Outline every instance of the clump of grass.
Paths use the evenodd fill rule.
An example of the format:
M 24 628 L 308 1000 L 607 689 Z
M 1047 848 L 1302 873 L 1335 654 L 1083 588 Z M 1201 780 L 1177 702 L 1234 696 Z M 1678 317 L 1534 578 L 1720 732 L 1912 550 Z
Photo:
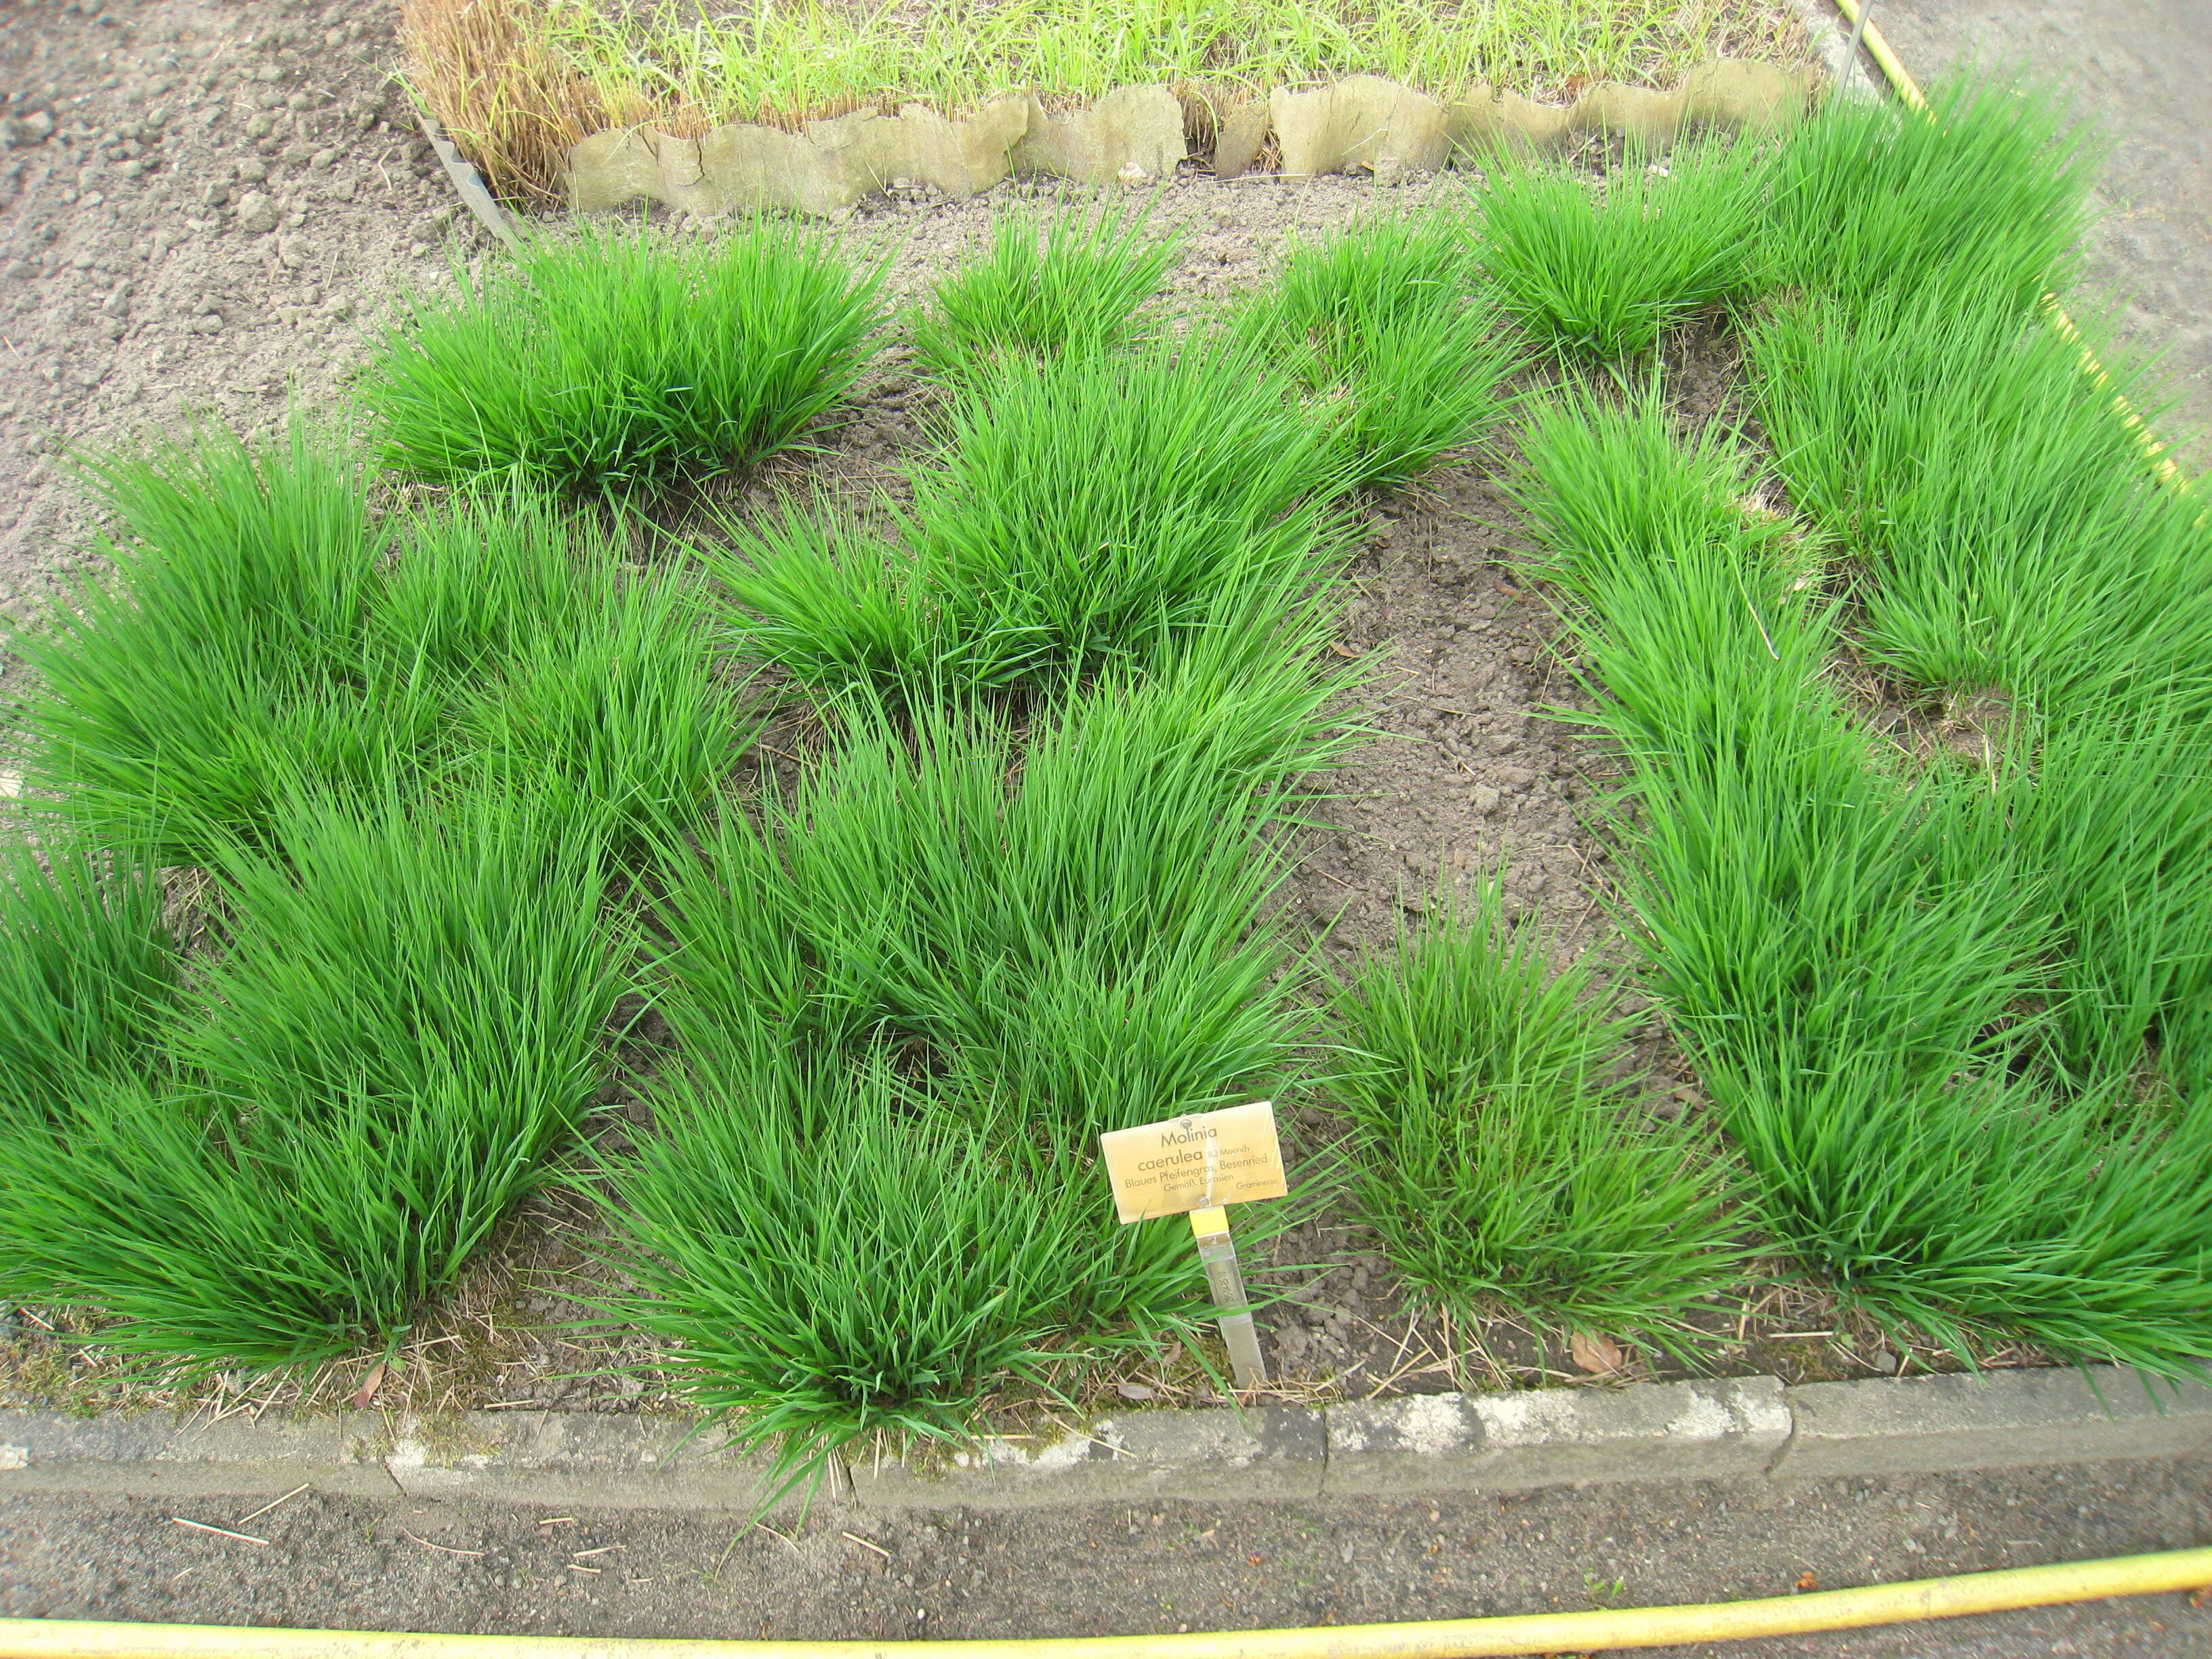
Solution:
M 2058 943 L 2051 987 L 2049 1061 L 2062 1085 L 2083 1095 L 2197 1101 L 2212 1086 L 2212 732 L 2204 721 L 2199 686 L 2183 684 L 2160 695 L 2134 696 L 2071 717 L 2020 721 L 1999 740 L 2021 751 L 1993 782 L 2017 862 L 2048 883 Z
M 2197 599 L 2212 582 L 2212 542 L 2188 500 L 2164 489 L 2113 403 L 2117 396 L 2155 417 L 2162 406 L 2140 368 L 2104 343 L 2101 380 L 2083 372 L 2080 347 L 2017 307 L 2017 297 L 1992 284 L 1975 293 L 1895 291 L 1863 310 L 1831 297 L 1783 308 L 1748 336 L 1757 404 L 1794 497 L 1864 563 L 1860 635 L 1865 653 L 1913 696 L 1971 695 L 1993 686 L 2027 708 L 2077 708 L 2158 688 L 2212 653 L 2212 620 Z
M 806 427 L 845 396 L 876 344 L 883 266 L 856 270 L 830 241 L 791 224 L 756 217 L 716 236 L 671 244 L 643 228 L 577 227 L 568 234 L 534 238 L 516 259 L 490 266 L 480 278 L 457 270 L 453 297 L 420 299 L 379 343 L 359 389 L 378 426 L 385 463 L 408 476 L 444 483 L 505 474 L 564 493 L 619 492 L 679 477 L 703 477 L 743 470 L 799 441 Z
M 1018 1126 L 972 1122 L 916 1097 L 885 1066 L 806 1082 L 802 1112 L 775 1095 L 697 1073 L 656 1097 L 657 1134 L 610 1169 L 625 1206 L 618 1263 L 636 1292 L 614 1306 L 625 1322 L 667 1340 L 659 1359 L 705 1409 L 738 1410 L 743 1439 L 778 1445 L 780 1473 L 796 1481 L 852 1439 L 874 1432 L 949 1441 L 966 1433 L 980 1399 L 1018 1380 L 1049 1392 L 1048 1364 L 1194 1333 L 1200 1310 L 1189 1253 L 1163 1237 L 1117 1236 L 1096 1191 L 1097 1175 L 1077 1160 L 1040 1152 Z
M 1962 1348 L 1969 1323 L 1992 1322 L 2059 1350 L 2172 1370 L 2212 1350 L 2203 1309 L 2201 1265 L 2212 1244 L 2212 1114 L 2197 1101 L 2145 1114 L 2111 1075 L 2078 1089 L 2041 1063 L 2066 983 L 2063 881 L 2020 850 L 1986 780 L 1946 769 L 1901 772 L 1852 724 L 1819 674 L 1836 644 L 1834 608 L 1791 575 L 1778 531 L 1742 514 L 1743 464 L 1722 438 L 1676 453 L 1662 405 L 1650 398 L 1626 410 L 1583 399 L 1539 418 L 1526 435 L 1527 499 L 1571 601 L 1601 702 L 1596 719 L 1629 763 L 1625 872 L 1647 975 L 1756 1180 L 1761 1214 L 1777 1237 L 1881 1316 L 1911 1320 Z
M 1703 140 L 1678 145 L 1663 165 L 1633 149 L 1607 169 L 1595 191 L 1583 179 L 1551 164 L 1503 158 L 1480 202 L 1485 264 L 1502 304 L 1534 340 L 1561 352 L 1609 362 L 1650 354 L 1667 331 L 1708 308 L 1753 293 L 1765 279 L 1765 242 L 1759 234 L 1769 167 L 1757 145 Z
M 164 922 L 162 890 L 152 871 L 135 859 L 90 853 L 65 844 L 36 851 L 19 842 L 0 854 L 0 1125 L 20 1125 L 58 1113 L 92 1080 L 132 1074 L 150 1062 L 179 997 L 180 974 L 176 945 Z
M 1300 1035 L 1296 969 L 1266 902 L 1285 869 L 1272 833 L 1291 808 L 1290 785 L 1340 750 L 1347 734 L 1303 664 L 1091 691 L 1047 720 L 1021 750 L 1003 722 L 969 711 L 916 710 L 908 727 L 860 716 L 833 758 L 751 820 L 731 814 L 695 849 L 673 850 L 656 929 L 664 939 L 659 1000 L 685 1060 L 655 1091 L 656 1137 L 614 1170 L 618 1257 L 641 1291 L 617 1311 L 679 1344 L 673 1360 L 714 1403 L 746 1408 L 737 1431 L 749 1441 L 781 1435 L 787 1468 L 802 1469 L 870 1428 L 950 1435 L 990 1389 L 1057 1352 L 1093 1351 L 1190 1325 L 1201 1306 L 1188 1240 L 1172 1226 L 1119 1227 L 1088 1159 L 1100 1130 L 1252 1097 L 1281 1077 Z
M 367 1340 L 395 1342 L 521 1196 L 545 1177 L 547 1158 L 580 1122 L 600 1080 L 602 1034 L 618 984 L 598 921 L 605 881 L 593 841 L 529 799 L 485 790 L 433 811 L 393 802 L 366 812 L 329 801 L 288 807 L 268 854 L 238 848 L 219 870 L 231 915 L 227 951 L 191 988 L 168 1046 L 174 1069 L 94 1079 L 37 1125 L 12 1127 L 0 1164 L 0 1293 L 114 1316 L 103 1343 L 206 1364 L 270 1365 L 331 1358 Z
M 1345 484 L 1328 432 L 1302 415 L 1287 380 L 1247 351 L 1200 341 L 1116 357 L 1073 356 L 1047 364 L 1010 363 L 948 411 L 939 458 L 911 472 L 912 497 L 890 545 L 865 539 L 815 508 L 796 507 L 756 525 L 730 526 L 734 552 L 713 562 L 742 613 L 737 637 L 742 648 L 787 667 L 819 694 L 865 687 L 884 696 L 929 698 L 963 692 L 1050 691 L 1124 669 L 1157 665 L 1206 636 L 1224 635 L 1258 652 L 1297 652 L 1345 540 L 1331 501 Z
M 26 775 L 92 845 L 137 844 L 167 864 L 205 864 L 232 842 L 259 842 L 285 802 L 303 787 L 364 800 L 433 785 L 468 757 L 489 750 L 567 785 L 618 836 L 653 814 L 696 809 L 745 736 L 694 605 L 670 578 L 627 575 L 618 537 L 604 526 L 568 524 L 550 503 L 517 487 L 458 495 L 432 511 L 370 525 L 363 474 L 343 453 L 296 427 L 286 439 L 256 445 L 216 431 L 137 457 L 94 457 L 88 471 L 124 537 L 101 544 L 118 568 L 113 585 L 87 585 L 18 644 L 39 680 L 27 707 Z
M 1334 1006 L 1340 1046 L 1333 1085 L 1359 1132 L 1349 1176 L 1352 1201 L 1402 1279 L 1431 1304 L 1470 1317 L 1496 1302 L 1540 1324 L 1666 1334 L 1689 1304 L 1723 1290 L 1743 1261 L 1730 1206 L 1735 1175 L 1710 1135 L 1637 1113 L 1637 1090 L 1617 1076 L 1630 1023 L 1611 1012 L 1587 968 L 1548 974 L 1533 928 L 1507 929 L 1493 881 L 1470 906 L 1442 894 L 1427 926 L 1335 988 Z
M 1326 441 L 1295 407 L 1281 379 L 1239 350 L 1200 341 L 1131 358 L 1073 360 L 1045 370 L 1008 369 L 978 396 L 956 403 L 946 419 L 941 465 L 915 471 L 906 538 L 943 597 L 951 630 L 970 657 L 963 668 L 981 683 L 1087 675 L 1155 653 L 1178 635 L 1207 628 L 1271 628 L 1289 595 L 1304 592 L 1339 556 L 1338 528 L 1327 504 L 1346 483 Z
M 449 710 L 439 766 L 447 772 L 489 765 L 596 825 L 616 849 L 630 849 L 646 830 L 679 827 L 698 814 L 757 727 L 719 668 L 699 593 L 678 574 L 630 567 L 623 521 L 567 517 L 546 497 L 514 486 L 457 495 L 411 521 L 371 617 L 370 643 L 378 670 L 373 684 L 424 688 Z
M 516 659 L 529 654 L 544 637 L 562 639 L 595 631 L 602 625 L 597 612 L 627 556 L 618 526 L 590 516 L 567 517 L 544 495 L 512 484 L 453 492 L 435 506 L 391 521 L 395 544 L 371 604 L 367 655 L 375 674 L 396 682 L 423 684 L 442 698 L 495 684 Z
M 1227 1098 L 1268 1078 L 1282 1059 L 1284 1007 L 1261 992 L 1279 959 L 1275 932 L 1252 922 L 1281 871 L 1265 836 L 1292 806 L 1285 789 L 1350 741 L 1339 690 L 1298 662 L 1250 672 L 1240 663 L 1229 673 L 1195 665 L 1135 689 L 1109 682 L 1043 722 L 1020 750 L 1004 720 L 985 714 L 922 708 L 907 735 L 862 708 L 834 757 L 789 794 L 763 803 L 758 827 L 727 814 L 697 858 L 681 859 L 667 878 L 668 1018 L 684 1042 L 710 1040 L 734 1012 L 772 1009 L 785 1047 L 833 1058 L 904 1041 L 934 1051 L 944 1086 L 1022 1100 L 1035 1120 L 1064 1122 L 1078 1142 L 1103 1129 Z
M 935 596 L 905 550 L 879 538 L 860 526 L 844 507 L 818 494 L 810 498 L 786 496 L 755 520 L 725 521 L 725 540 L 702 549 L 702 558 L 738 609 L 730 621 L 730 635 L 739 652 L 783 668 L 801 685 L 826 698 L 861 688 L 886 698 L 927 695 L 938 679 L 939 658 L 951 651 Z
M 368 521 L 366 477 L 357 465 L 296 422 L 283 439 L 253 444 L 212 429 L 138 455 L 92 456 L 85 465 L 96 501 L 114 517 L 121 539 L 97 543 L 118 574 L 113 585 L 85 580 L 41 629 L 15 641 L 40 683 L 26 712 L 27 781 L 59 797 L 58 809 L 96 844 L 123 844 L 146 835 L 161 862 L 195 863 L 221 835 L 265 823 L 292 776 L 312 775 L 365 786 L 407 766 L 415 743 L 432 739 L 436 710 L 404 684 L 372 707 L 364 702 L 366 625 L 389 538 Z
M 1001 210 L 994 218 L 989 251 L 939 283 L 928 303 L 915 313 L 911 330 L 915 356 L 924 372 L 954 383 L 971 383 L 1003 359 L 1039 362 L 1069 355 L 1113 351 L 1139 335 L 1140 308 L 1158 294 L 1179 257 L 1178 238 L 1147 235 L 1147 215 L 1103 204 L 1089 212 L 1066 205 L 1043 215 L 1018 208 Z
M 1598 12 L 1527 2 L 1443 11 L 1404 0 L 1300 5 L 1287 0 L 1151 0 L 1111 8 L 1024 0 L 981 11 L 939 4 L 800 7 L 720 18 L 677 7 L 616 7 L 586 0 L 407 0 L 402 27 L 412 58 L 409 84 L 501 188 L 517 186 L 559 200 L 567 143 L 596 128 L 648 124 L 687 135 L 735 120 L 794 126 L 805 119 L 921 100 L 953 114 L 1006 93 L 1091 99 L 1120 86 L 1170 84 L 1200 112 L 1282 86 L 1299 87 L 1364 72 L 1393 76 L 1443 100 L 1466 96 L 1479 82 L 1539 97 L 1605 78 L 1665 84 L 1716 53 L 1798 61 L 1802 37 L 1769 11 L 1734 0 L 1626 0 Z
M 1765 242 L 1773 249 L 1780 283 L 1838 295 L 1857 307 L 1887 289 L 1911 295 L 1939 284 L 1958 298 L 1999 297 L 2015 313 L 2026 312 L 2071 276 L 2100 155 L 2089 128 L 2071 123 L 2066 100 L 2042 88 L 1963 72 L 1932 89 L 1925 112 L 1834 97 L 1786 138 L 1778 154 Z
M 601 832 L 616 851 L 633 851 L 652 833 L 679 830 L 705 812 L 715 789 L 759 730 L 758 716 L 745 710 L 720 673 L 699 598 L 667 574 L 617 579 L 603 574 L 580 626 L 568 632 L 542 630 L 508 661 L 502 682 L 463 709 L 464 765 L 483 759 L 519 778 Z
M 1500 386 L 1517 366 L 1516 353 L 1500 335 L 1495 306 L 1477 300 L 1469 228 L 1459 215 L 1433 210 L 1415 218 L 1377 217 L 1350 231 L 1293 250 L 1272 291 L 1255 302 L 1244 323 L 1270 356 L 1288 367 L 1308 395 L 1337 401 L 1333 416 L 1350 484 L 1385 489 L 1410 483 L 1445 452 L 1474 442 L 1501 420 L 1511 404 Z

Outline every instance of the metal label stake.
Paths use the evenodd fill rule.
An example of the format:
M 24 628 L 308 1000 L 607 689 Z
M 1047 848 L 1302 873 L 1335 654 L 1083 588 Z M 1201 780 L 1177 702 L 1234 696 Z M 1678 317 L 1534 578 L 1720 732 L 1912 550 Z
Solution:
M 1845 76 L 1852 76 L 1859 72 L 1859 54 L 1873 0 L 1859 0 L 1857 15 L 1854 20 L 1847 49 Z M 1869 72 L 1869 88 L 1875 86 Z
M 1230 1356 L 1235 1383 L 1239 1391 L 1250 1391 L 1267 1386 L 1267 1375 L 1224 1207 L 1214 1207 L 1191 1211 L 1190 1223 L 1214 1305 L 1222 1310 L 1218 1324 Z

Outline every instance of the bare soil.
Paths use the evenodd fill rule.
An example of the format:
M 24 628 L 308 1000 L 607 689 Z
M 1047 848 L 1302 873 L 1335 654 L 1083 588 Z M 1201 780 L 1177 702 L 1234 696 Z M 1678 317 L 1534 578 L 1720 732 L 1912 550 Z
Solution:
M 489 240 L 463 215 L 388 75 L 397 58 L 387 7 L 162 0 L 111 14 L 72 0 L 12 0 L 0 39 L 0 607 L 26 623 L 101 566 L 92 515 L 59 456 L 207 421 L 263 428 L 295 410 L 344 422 L 347 379 L 401 296 L 450 282 L 454 264 L 484 258 Z M 1574 701 L 1547 598 L 1519 569 L 1528 544 L 1490 456 L 1453 459 L 1408 492 L 1372 503 L 1340 653 L 1378 659 L 1377 738 L 1331 780 L 1323 825 L 1288 895 L 1301 923 L 1340 959 L 1387 943 L 1438 889 L 1504 874 L 1504 913 L 1516 926 L 1540 927 L 1556 957 L 1607 948 L 1604 841 L 1585 822 L 1602 757 L 1547 711 Z M 548 1198 L 531 1206 L 376 1389 L 376 1403 L 441 1408 L 532 1404 L 639 1410 L 677 1405 L 650 1374 L 585 1375 L 651 1361 L 651 1347 L 622 1333 L 576 1331 L 591 1283 L 587 1213 Z M 1536 1334 L 1502 1319 L 1471 1329 L 1414 1314 L 1359 1230 L 1329 1214 L 1273 1242 L 1273 1261 L 1303 1267 L 1266 1322 L 1282 1393 L 1295 1397 L 1678 1375 L 1675 1361 L 1630 1346 L 1619 1370 L 1595 1376 Z M 1153 200 L 1152 222 L 1183 241 L 1169 305 L 1215 302 L 1265 280 L 1286 243 L 1456 181 L 1211 179 L 1194 165 Z M 346 1400 L 369 1379 L 372 1355 L 303 1377 L 236 1376 L 185 1384 L 128 1365 L 28 1309 L 0 1327 L 0 1402 L 96 1407 L 129 1401 L 232 1411 Z M 1746 1285 L 1741 1307 L 1713 1315 L 1706 1367 L 1808 1378 L 1895 1371 L 1901 1358 L 1815 1290 L 1765 1277 Z M 846 229 L 858 251 L 888 256 L 893 294 L 911 302 L 979 236 L 1012 184 L 971 202 L 906 191 L 863 204 Z M 927 400 L 893 343 L 809 471 L 852 493 L 897 485 L 897 468 L 923 445 Z M 1176 1352 L 1084 1384 L 1101 1397 L 1192 1400 L 1213 1392 L 1194 1356 Z M 1693 406 L 1723 401 L 1735 365 L 1724 339 L 1684 340 L 1674 381 Z M 1695 1086 L 1649 1043 L 1659 1113 L 1698 1109 Z M 1293 1158 L 1334 1143 L 1342 1123 L 1318 1103 L 1290 1122 Z M 662 221 L 672 237 L 709 228 L 678 216 Z M 1946 1364 L 1931 1348 L 1901 1363 Z
M 74 0 L 9 0 L 0 12 L 0 605 L 21 619 L 99 562 L 83 548 L 90 520 L 57 458 L 71 447 L 113 442 L 141 429 L 175 432 L 198 418 L 256 429 L 283 416 L 288 406 L 334 410 L 363 335 L 410 287 L 444 278 L 454 201 L 388 74 L 395 58 L 388 8 L 161 1 L 106 10 Z

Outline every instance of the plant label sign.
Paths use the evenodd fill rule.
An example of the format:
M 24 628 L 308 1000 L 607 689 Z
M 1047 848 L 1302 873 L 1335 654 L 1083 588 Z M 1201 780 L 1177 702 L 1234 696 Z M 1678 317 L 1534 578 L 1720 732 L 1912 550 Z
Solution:
M 1257 1103 L 1103 1133 L 1100 1140 L 1121 1221 L 1126 1223 L 1286 1195 L 1288 1190 L 1271 1102 Z

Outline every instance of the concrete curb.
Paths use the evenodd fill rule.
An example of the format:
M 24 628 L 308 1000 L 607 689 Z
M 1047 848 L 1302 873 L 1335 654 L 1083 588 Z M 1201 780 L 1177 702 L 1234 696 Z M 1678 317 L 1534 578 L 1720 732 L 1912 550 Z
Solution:
M 988 1437 L 960 1452 L 839 1465 L 822 1496 L 872 1509 L 1024 1508 L 1099 1502 L 1506 1492 L 1562 1485 L 1733 1477 L 1781 1480 L 2014 1467 L 2179 1455 L 2212 1449 L 2212 1385 L 2164 1382 L 2118 1367 L 2087 1367 L 1785 1387 L 1770 1376 L 1478 1395 L 1413 1396 L 1327 1407 L 1133 1411 L 1048 1440 Z M 90 1419 L 0 1412 L 0 1492 L 270 1496 L 304 1484 L 336 1492 L 584 1507 L 746 1510 L 767 1495 L 768 1459 L 728 1450 L 687 1419 L 549 1412 L 477 1413 L 422 1422 L 365 1412 L 326 1418 L 182 1424 L 150 1415 Z

